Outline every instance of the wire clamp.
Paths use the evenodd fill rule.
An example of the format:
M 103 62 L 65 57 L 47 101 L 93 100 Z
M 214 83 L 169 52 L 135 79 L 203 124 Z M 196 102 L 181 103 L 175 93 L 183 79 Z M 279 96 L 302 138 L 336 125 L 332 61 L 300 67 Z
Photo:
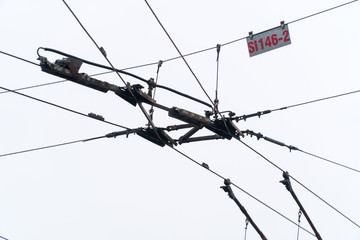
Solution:
M 250 40 L 253 40 L 253 32 L 251 31 L 250 30 L 249 35 Z
M 204 162 L 200 165 L 203 167 L 209 170 L 210 169 L 208 164 Z
M 230 186 L 231 182 L 230 179 L 224 179 L 224 182 L 225 186 L 221 186 L 222 189 L 227 193 L 228 193 L 229 198 L 234 199 L 235 199 L 235 196 Z
M 217 62 L 219 60 L 219 56 L 221 47 L 221 44 L 217 44 L 216 46 L 217 52 Z
M 99 49 L 105 58 L 107 57 L 107 54 L 104 48 L 102 47 L 99 48 Z
M 286 171 L 287 172 L 283 172 L 283 174 L 284 180 L 281 180 L 280 183 L 284 184 L 287 190 L 291 192 L 293 191 L 292 188 L 290 181 L 289 173 Z
M 286 22 L 282 21 L 280 23 L 281 28 L 284 29 L 285 27 L 285 23 Z
M 163 62 L 162 60 L 159 60 L 157 69 L 157 73 L 159 73 L 160 67 L 162 66 Z

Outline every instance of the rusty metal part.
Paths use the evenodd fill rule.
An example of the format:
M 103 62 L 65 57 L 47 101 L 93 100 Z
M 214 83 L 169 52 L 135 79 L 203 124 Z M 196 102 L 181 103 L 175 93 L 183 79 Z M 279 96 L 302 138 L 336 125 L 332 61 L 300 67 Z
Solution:
M 118 86 L 102 81 L 96 79 L 88 76 L 87 74 L 81 73 L 77 73 L 81 65 L 80 61 L 76 59 L 70 58 L 59 60 L 53 64 L 44 57 L 40 57 L 40 64 L 42 71 L 43 71 L 56 76 L 67 79 L 74 82 L 94 89 L 105 93 L 110 90 L 111 91 L 116 91 L 118 88 Z

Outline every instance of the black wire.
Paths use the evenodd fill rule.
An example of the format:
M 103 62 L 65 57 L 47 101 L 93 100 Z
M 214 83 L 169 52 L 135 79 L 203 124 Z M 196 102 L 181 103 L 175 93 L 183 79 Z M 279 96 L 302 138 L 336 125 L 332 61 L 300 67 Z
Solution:
M 292 176 L 290 175 L 289 174 L 290 178 L 291 178 L 301 186 L 304 188 L 327 205 L 337 212 L 349 221 L 359 228 L 360 228 L 360 225 L 359 225 L 336 208 L 329 203 L 307 187 L 298 180 Z M 236 138 L 237 140 L 254 152 L 258 155 L 276 168 L 280 170 L 281 172 L 285 172 L 282 168 L 277 165 L 266 157 L 256 150 L 241 140 Z
M 304 188 L 319 199 L 327 205 L 337 212 L 349 221 L 359 228 L 360 228 L 360 225 L 355 222 L 348 217 L 337 209 L 337 208 L 334 207 L 322 198 L 307 187 L 296 179 L 294 177 L 290 176 L 290 178 L 291 178 L 298 183 L 298 184 Z
M 56 84 L 68 81 L 69 80 L 61 80 L 59 81 L 53 82 L 42 84 L 30 86 L 16 89 L 14 89 L 10 91 L 4 91 L 0 92 L 0 94 L 2 94 L 15 91 L 19 91 L 33 88 L 46 86 L 49 85 Z
M 171 37 L 163 25 L 150 5 L 147 1 L 148 0 L 144 0 L 150 10 L 161 27 L 173 45 L 183 60 L 185 64 L 188 68 L 191 73 L 206 96 L 213 106 L 214 106 L 214 104 L 209 95 L 206 91 L 201 83 L 195 73 L 190 66 L 186 60 L 184 56 Z
M 360 173 L 360 170 L 358 170 L 354 168 L 344 165 L 328 159 L 324 158 L 308 152 L 304 151 L 300 149 L 296 149 L 299 151 L 305 154 L 315 157 L 328 162 L 342 167 L 345 168 L 346 168 L 353 171 Z
M 280 146 L 287 147 L 290 151 L 294 150 L 295 151 L 299 151 L 301 152 L 320 159 L 344 168 L 360 173 L 360 170 L 358 170 L 354 168 L 330 160 L 316 155 L 302 150 L 297 147 L 291 146 L 293 145 L 288 145 L 284 143 L 271 138 L 267 137 L 260 133 L 256 133 L 250 130 L 241 131 L 247 136 L 247 135 L 254 136 L 258 139 L 256 140 L 263 139 L 267 141 Z
M 286 24 L 291 24 L 320 14 L 333 10 L 337 8 L 342 7 L 349 4 L 359 1 L 360 0 L 354 0 L 328 9 L 309 15 L 289 22 Z M 215 47 L 211 47 L 204 49 L 193 52 L 186 54 L 183 55 L 183 57 L 185 57 L 201 53 L 206 52 L 217 48 Z M 153 63 L 144 64 L 131 67 L 124 68 L 123 70 L 126 70 L 138 68 L 149 66 L 157 64 L 159 62 L 151 62 Z M 246 36 L 240 38 L 221 44 L 223 46 L 229 45 L 239 41 L 245 40 L 248 37 Z M 164 60 L 164 62 L 175 60 L 182 58 L 182 56 L 176 56 L 178 57 L 174 57 Z M 97 75 L 106 74 L 110 72 L 106 72 L 102 73 L 100 73 Z
M 17 59 L 22 61 L 38 66 L 40 65 L 36 63 L 25 59 L 11 54 L 1 51 L 0 52 L 0 53 L 6 55 Z
M 79 20 L 74 13 L 66 3 L 64 0 L 62 0 L 71 12 L 82 27 L 92 40 L 101 52 L 102 52 L 96 43 L 91 37 Z M 190 160 L 198 165 L 203 167 L 202 164 L 199 163 L 185 154 L 171 146 L 167 145 L 177 152 Z M 138 104 L 141 108 L 141 109 L 152 125 L 155 130 L 157 129 L 152 121 L 148 116 L 142 107 L 142 105 Z M 217 176 L 225 180 L 225 178 L 220 175 L 214 171 L 213 171 L 208 168 L 205 168 Z M 105 54 L 103 54 L 104 56 L 112 67 L 115 72 L 115 69 L 111 63 L 107 58 Z M 213 102 L 211 100 L 205 91 L 204 89 L 205 94 L 208 96 L 208 97 L 211 102 Z M 243 191 L 245 191 L 235 185 L 234 186 Z M 123 80 L 119 74 L 120 73 L 117 73 L 119 77 Z M 183 60 L 187 63 L 183 56 L 182 55 Z M 158 134 L 157 134 L 159 139 L 162 140 L 159 136 Z M 191 71 L 192 71 L 190 67 L 191 66 L 188 66 Z M 150 8 L 152 10 L 150 6 L 151 5 L 148 5 Z M 146 0 L 144 1 L 148 4 Z M 156 130 L 155 133 L 157 133 L 158 132 Z M 197 79 L 195 75 L 194 73 L 195 78 Z M 176 48 L 177 48 L 175 44 L 174 44 Z M 181 54 L 179 50 L 180 56 Z M 200 87 L 201 85 L 199 81 Z M 297 224 L 295 223 L 294 223 L 295 225 Z M 156 15 L 155 16 L 157 19 Z
M 262 201 L 243 189 L 235 183 L 231 182 L 231 183 L 234 187 L 238 189 L 247 195 L 266 207 L 285 219 L 297 226 L 298 226 L 296 222 L 293 221 L 287 217 L 268 205 Z M 227 179 L 218 173 L 212 170 L 208 167 L 204 167 L 204 165 L 195 160 L 194 159 L 175 148 L 173 147 L 171 147 L 172 149 L 180 154 L 192 162 L 201 167 L 209 171 L 210 172 L 223 180 Z M 302 229 L 312 235 L 315 236 L 313 233 L 302 227 L 299 227 Z
M 183 61 L 189 70 L 192 74 L 198 84 L 208 99 L 211 104 L 213 109 L 216 114 L 219 114 L 227 131 L 229 135 L 231 135 L 230 131 L 226 123 L 226 121 L 224 117 L 218 109 L 217 104 L 214 103 L 196 75 L 183 55 L 180 50 L 177 46 L 173 40 L 170 35 L 165 28 L 150 5 L 147 0 L 144 0 L 146 4 L 159 24 L 171 42 L 181 57 Z
M 153 128 L 156 135 L 159 140 L 165 144 L 166 144 L 162 138 L 160 136 L 157 130 L 157 128 L 140 101 L 138 101 L 134 94 L 123 78 L 121 76 L 112 63 L 107 57 L 107 55 L 104 49 L 98 45 L 94 39 L 91 36 L 86 29 L 82 24 L 70 7 L 65 1 L 66 0 L 62 0 L 63 2 L 86 33 L 93 42 L 97 48 L 101 53 L 113 70 L 121 80 L 127 88 L 128 91 L 136 102 L 145 117 L 148 121 L 150 126 Z
M 58 147 L 66 145 L 74 144 L 75 143 L 84 142 L 84 140 L 78 140 L 74 141 L 63 143 L 41 147 L 30 149 L 14 152 L 3 154 L 0 155 L 0 157 L 4 157 L 8 156 L 13 155 L 24 153 L 40 150 L 42 150 L 50 148 Z
M 360 90 L 356 90 L 354 91 L 353 91 L 345 93 L 332 96 L 322 98 L 309 101 L 301 103 L 288 106 L 272 110 L 270 111 L 276 111 L 283 110 L 287 109 L 304 105 L 313 103 L 330 99 L 339 97 L 356 93 L 359 93 L 360 91 Z
M 184 57 L 178 49 L 175 44 L 172 40 L 168 34 L 167 34 L 170 39 L 173 43 L 175 47 L 178 51 L 184 61 L 187 65 L 189 69 L 193 74 L 195 78 L 198 82 L 199 84 L 202 88 L 204 92 L 207 96 L 209 99 L 211 103 L 212 101 L 206 92 L 203 88 L 201 84 L 194 73 L 190 67 L 187 63 Z M 107 58 L 106 56 L 101 50 L 96 43 L 91 37 L 86 30 L 82 25 L 75 15 L 69 7 L 64 0 L 63 1 L 72 13 L 79 23 L 83 28 L 85 31 L 93 41 L 98 48 L 103 54 L 104 56 L 108 61 L 111 66 L 112 66 L 113 70 L 115 70 L 111 63 Z M 324 200 L 317 195 L 298 181 L 292 177 L 292 178 L 302 186 L 312 193 L 324 202 L 328 204 L 330 206 L 335 210 L 340 213 L 349 220 L 359 227 L 357 224 L 347 217 L 340 212 L 335 208 L 330 205 Z M 259 153 L 247 145 L 250 148 L 261 156 L 270 163 L 282 171 L 284 171 L 282 169 Z M 167 33 L 166 31 L 157 17 L 146 0 L 145 1 L 162 27 L 163 27 L 164 31 Z M 184 156 L 187 156 L 180 152 L 181 151 L 176 150 L 177 151 Z M 224 179 L 223 177 L 212 171 L 215 174 Z M 125 85 L 125 83 L 124 81 L 119 74 L 118 75 L 123 81 Z M 188 156 L 188 158 L 193 161 L 195 160 L 191 159 Z M 200 165 L 199 163 L 195 161 L 198 165 Z M 240 141 L 244 144 L 246 145 L 246 144 L 239 140 Z M 148 120 L 151 122 L 151 121 L 149 118 Z
M 104 136 L 101 136 L 90 138 L 79 140 L 72 141 L 58 144 L 51 145 L 35 148 L 19 151 L 3 154 L 0 155 L 0 157 L 4 157 L 18 154 L 41 150 L 58 147 L 82 142 L 86 142 L 90 141 L 104 138 L 109 137 L 106 135 L 102 135 Z M 233 182 L 232 185 L 236 188 L 240 190 L 247 195 L 263 205 L 277 214 L 292 223 L 297 226 L 297 223 L 296 223 L 278 211 L 271 207 L 242 188 Z M 214 171 L 207 167 L 204 167 L 204 165 L 195 160 L 189 156 L 185 154 L 179 150 L 173 147 L 171 147 L 174 151 L 180 154 L 197 165 L 203 168 L 204 168 L 210 172 L 223 180 L 227 179 L 226 178 Z M 312 235 L 314 235 L 313 233 L 302 227 L 300 228 Z
M 38 49 L 43 49 L 44 51 L 48 51 L 56 53 L 60 55 L 77 59 L 87 64 L 101 68 L 112 70 L 106 73 L 111 73 L 116 72 L 124 74 L 130 76 L 146 83 L 148 83 L 148 80 L 134 74 L 127 72 L 123 70 L 118 69 L 100 64 L 83 59 L 72 55 L 55 49 L 49 48 L 45 48 L 41 47 Z M 90 76 L 96 76 L 101 74 L 93 74 Z M 97 44 L 96 46 L 98 46 Z
M 247 120 L 248 118 L 255 117 L 260 117 L 263 115 L 271 113 L 275 111 L 285 110 L 291 108 L 309 104 L 322 101 L 327 100 L 334 98 L 340 97 L 352 94 L 359 93 L 360 91 L 360 90 L 356 90 L 356 91 L 349 92 L 332 96 L 327 97 L 313 100 L 297 104 L 291 105 L 288 106 L 275 109 L 262 111 L 259 111 L 255 113 L 249 114 L 247 114 L 240 116 L 233 117 L 230 119 L 238 121 L 243 120 Z
M 109 73 L 116 72 L 120 77 L 119 73 L 120 73 L 133 77 L 146 83 L 149 84 L 149 81 L 141 77 L 131 73 L 127 72 L 126 71 L 103 65 L 86 60 L 66 53 L 55 49 L 47 48 L 38 48 L 43 50 L 52 52 L 65 56 L 78 59 L 83 62 L 100 68 L 104 68 L 112 71 L 108 72 Z M 161 88 L 169 91 L 179 95 L 190 99 L 207 106 L 211 108 L 212 106 L 209 104 L 201 100 L 171 88 L 164 86 L 160 85 L 156 85 L 157 88 Z M 102 74 L 93 74 L 89 76 L 93 76 L 100 75 Z
M 341 4 L 337 6 L 321 11 L 304 17 L 294 20 L 288 23 L 289 24 L 295 23 L 296 22 L 301 21 L 308 18 L 324 13 L 335 9 L 358 1 L 359 0 L 355 0 L 353 1 L 347 2 L 343 4 Z
M 0 236 L 1 239 L 8 240 L 7 238 Z
M 89 116 L 86 114 L 70 109 L 53 103 L 37 98 L 21 93 L 15 91 L 7 88 L 3 87 L 0 86 L 0 89 L 6 90 L 6 91 L 10 92 L 26 97 L 43 103 L 59 108 L 76 114 L 100 121 L 115 126 L 125 129 L 129 130 L 130 129 L 121 125 L 104 120 L 97 119 Z
M 66 145 L 68 145 L 81 142 L 87 142 L 104 138 L 115 138 L 118 136 L 123 135 L 127 135 L 131 133 L 136 133 L 136 130 L 138 129 L 126 129 L 128 130 L 118 132 L 114 132 L 104 135 L 90 138 L 79 140 L 62 143 L 58 144 L 50 145 L 42 147 L 34 148 L 26 150 L 19 151 L 3 154 L 0 155 L 0 157 L 2 157 L 19 154 L 24 153 L 41 150 L 45 149 L 58 147 Z

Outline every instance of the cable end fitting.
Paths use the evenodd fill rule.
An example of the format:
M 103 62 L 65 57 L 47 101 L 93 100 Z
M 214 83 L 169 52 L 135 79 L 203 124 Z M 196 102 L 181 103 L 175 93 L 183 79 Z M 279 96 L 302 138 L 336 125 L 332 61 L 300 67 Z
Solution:
M 99 49 L 105 58 L 107 57 L 107 54 L 104 48 L 102 47 L 99 48 Z
M 209 165 L 204 162 L 200 165 L 203 167 L 209 170 L 209 168 L 210 170 Z
M 284 179 L 279 182 L 282 183 L 284 186 L 285 184 L 286 189 L 291 192 L 292 190 L 291 184 L 290 181 L 289 173 L 286 171 L 287 172 L 283 172 L 283 175 Z
M 291 153 L 292 150 L 296 150 L 294 151 L 299 150 L 298 148 L 291 145 L 289 146 L 288 147 Z

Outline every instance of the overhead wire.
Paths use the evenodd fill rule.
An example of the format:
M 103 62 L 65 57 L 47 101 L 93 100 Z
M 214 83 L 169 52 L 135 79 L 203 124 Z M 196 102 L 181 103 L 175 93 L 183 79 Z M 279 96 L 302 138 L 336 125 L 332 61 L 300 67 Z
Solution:
M 102 53 L 101 48 L 99 48 L 95 41 L 89 36 L 94 42 L 95 44 Z M 231 42 L 227 43 L 229 44 L 233 42 L 241 40 L 246 38 L 240 38 L 242 39 L 235 40 Z M 321 13 L 315 14 L 312 15 L 307 17 L 309 17 L 314 16 Z M 179 57 L 176 58 L 181 58 L 182 56 L 183 60 L 185 55 L 183 55 Z M 356 1 L 352 1 L 348 3 L 347 4 L 354 2 L 359 1 L 357 0 Z M 304 18 L 296 20 L 297 21 L 299 21 L 306 18 Z M 209 49 L 214 49 L 215 48 L 210 48 L 206 50 L 203 51 L 211 50 Z M 272 163 L 275 166 L 281 170 L 282 169 Z M 85 28 L 84 31 L 89 35 Z M 346 4 L 342 4 L 341 6 L 346 5 Z M 74 15 L 77 20 L 79 21 L 75 15 Z M 82 27 L 84 28 L 80 22 L 79 22 Z M 67 5 L 65 1 L 63 1 L 66 5 Z M 203 52 L 201 51 L 197 51 L 197 53 L 199 52 Z M 206 95 L 207 95 L 206 91 L 204 91 Z M 208 97 L 211 102 L 212 102 L 210 98 Z M 337 8 L 336 6 L 335 8 L 331 8 L 333 9 Z M 299 183 L 296 179 L 293 180 L 297 181 Z M 103 55 L 106 57 L 104 53 Z M 201 85 L 200 81 L 199 84 Z M 5 88 L 0 87 L 3 89 Z M 197 163 L 200 165 L 202 164 Z M 146 0 L 144 1 L 148 2 Z M 322 12 L 326 12 L 324 11 L 322 11 Z M 292 23 L 296 21 L 291 22 Z M 72 13 L 71 9 L 70 10 Z M 222 44 L 225 45 L 227 44 Z M 295 106 L 290 106 L 293 107 Z M 281 110 L 283 109 L 278 109 Z M 338 7 L 340 7 L 339 5 Z M 193 54 L 195 54 L 194 52 Z M 37 63 L 36 65 L 38 65 Z M 7 90 L 6 88 L 5 90 Z
M 353 0 L 327 9 L 308 15 L 291 21 L 286 24 L 291 24 L 310 18 L 327 12 L 356 2 L 360 0 Z M 211 47 L 199 50 L 185 54 L 163 60 L 163 62 L 166 62 L 175 60 L 180 59 L 183 57 L 187 57 L 189 56 L 198 54 L 216 49 L 216 45 L 215 47 Z M 159 62 L 150 62 L 152 63 L 143 64 L 135 66 L 129 67 L 124 68 L 123 70 L 127 70 L 155 65 Z M 249 36 L 245 36 L 240 38 L 226 42 L 227 43 L 222 43 L 221 46 L 224 46 L 232 44 L 246 39 Z M 98 73 L 98 75 L 102 74 L 106 74 L 110 72 L 104 72 L 102 73 Z
M 217 111 L 216 107 L 214 103 L 210 98 L 197 77 L 188 63 L 175 43 L 161 22 L 150 5 L 149 4 L 147 0 L 144 0 L 147 5 L 154 16 L 172 43 L 187 66 L 190 71 L 191 72 L 203 91 L 206 95 L 214 107 L 214 110 Z M 296 179 L 294 177 L 290 176 L 293 179 L 299 184 L 311 193 L 322 201 L 340 214 L 355 225 L 360 228 L 360 226 L 355 222 L 348 217 L 322 198 L 300 182 Z M 235 138 L 256 153 L 272 165 L 277 168 L 282 172 L 286 172 L 284 170 L 280 168 L 280 167 L 250 146 L 242 141 L 238 138 Z M 222 118 L 224 122 L 224 124 L 227 128 L 224 117 L 218 112 Z M 230 133 L 229 129 L 228 132 Z
M 96 46 L 106 59 L 113 69 L 115 72 L 115 69 L 111 62 L 109 61 L 104 52 L 103 48 L 100 48 L 95 41 L 88 32 L 66 2 L 62 0 L 67 7 L 76 19 L 80 25 L 87 34 L 89 36 Z M 21 93 L 15 92 L 13 93 L 19 94 L 23 96 L 29 97 L 32 99 L 40 101 L 69 111 L 77 113 L 81 115 L 84 115 L 84 114 L 65 108 L 58 105 L 47 102 Z M 203 167 L 203 165 L 191 158 L 185 154 L 178 150 L 173 147 L 170 147 L 174 150 L 187 158 L 198 165 Z M 205 168 L 217 176 L 223 179 L 223 180 L 226 179 L 219 174 L 214 171 L 209 169 L 210 168 Z M 141 108 L 145 115 L 148 119 L 150 123 L 152 123 L 154 129 L 156 129 L 155 125 L 145 112 L 143 108 Z M 123 79 L 118 72 L 116 72 L 117 74 L 124 83 L 126 85 L 125 81 Z M 247 193 L 237 185 L 233 185 L 237 188 Z M 0 87 L 1 88 L 8 91 L 12 91 L 9 89 L 5 89 L 7 88 Z M 205 90 L 204 91 L 205 93 L 208 97 L 211 102 L 212 102 Z M 71 144 L 79 141 L 75 141 L 75 142 L 68 143 L 66 144 Z M 289 219 L 287 220 L 289 220 L 295 224 L 297 224 Z M 192 71 L 189 65 L 187 64 L 191 71 Z M 123 128 L 128 129 L 126 128 L 122 126 Z M 162 139 L 159 137 L 158 135 L 159 139 Z M 58 145 L 56 146 L 60 146 L 62 145 Z M 194 76 L 196 77 L 195 73 Z M 201 85 L 200 81 L 199 84 Z M 184 58 L 183 59 L 186 61 Z M 251 196 L 253 195 L 248 195 Z
M 248 118 L 255 117 L 260 117 L 263 115 L 271 113 L 276 111 L 285 110 L 287 109 L 301 106 L 318 102 L 335 98 L 342 97 L 348 95 L 354 94 L 356 93 L 360 93 L 360 90 L 356 90 L 354 91 L 348 92 L 340 94 L 330 96 L 322 98 L 312 100 L 300 103 L 287 106 L 270 110 L 259 111 L 255 113 L 242 115 L 243 116 L 238 116 L 232 117 L 232 120 L 240 121 L 241 120 L 245 120 L 245 122 Z
M 40 58 L 39 51 L 40 49 L 44 49 L 43 50 L 52 52 L 65 56 L 78 59 L 83 62 L 100 68 L 111 69 L 110 73 L 115 71 L 135 78 L 139 80 L 149 84 L 149 80 L 147 80 L 141 77 L 131 73 L 127 72 L 124 70 L 119 69 L 115 69 L 111 67 L 109 67 L 80 58 L 54 49 L 48 48 L 44 48 L 40 47 L 38 50 L 38 54 Z M 201 100 L 184 93 L 181 92 L 166 86 L 156 84 L 156 88 L 154 90 L 155 93 L 156 89 L 157 88 L 161 88 L 179 95 L 183 97 L 188 98 L 211 108 L 211 105 Z M 50 83 L 42 84 L 26 87 L 17 89 L 12 90 L 14 91 L 18 91 L 33 88 L 40 87 L 48 85 L 55 84 L 67 81 L 69 80 L 63 80 L 59 81 Z M 11 55 L 14 57 L 18 59 L 22 59 L 23 58 L 17 56 Z M 88 76 L 92 77 L 100 74 L 91 74 Z M 8 91 L 3 91 L 5 92 L 0 92 L 0 94 L 5 93 Z M 39 66 L 38 64 L 35 66 Z
M 325 161 L 341 167 L 346 168 L 355 172 L 360 173 L 360 170 L 350 167 L 346 165 L 342 164 L 339 163 L 328 159 L 311 153 L 305 151 L 300 149 L 296 149 L 299 151 L 303 153 L 314 157 Z
M 334 7 L 329 8 L 325 10 L 320 11 L 313 14 L 311 14 L 307 16 L 288 22 L 288 24 L 290 24 L 300 21 L 304 20 L 308 18 L 313 17 L 317 15 L 322 14 L 329 11 L 345 6 L 358 1 L 360 0 L 354 0 L 352 1 L 351 1 L 338 5 Z
M 277 214 L 285 219 L 290 222 L 297 226 L 297 223 L 287 217 L 281 213 L 265 203 L 239 186 L 236 184 L 232 182 L 231 183 L 233 186 L 247 195 L 261 204 Z M 192 158 L 186 154 L 173 147 L 171 147 L 172 149 L 192 162 L 201 167 L 207 170 L 216 176 L 222 179 L 223 180 L 227 179 L 226 178 L 220 174 L 209 168 L 207 164 L 203 163 L 201 163 Z M 314 236 L 315 236 L 313 233 L 306 229 L 302 227 L 301 228 L 301 229 Z
M 201 83 L 197 76 L 188 63 L 178 47 L 163 25 L 150 5 L 147 0 L 144 0 L 148 7 L 159 24 L 177 51 L 181 57 L 183 61 L 189 70 L 190 71 L 200 87 L 208 99 L 212 104 L 214 107 L 214 104 L 209 95 Z
M 0 157 L 4 157 L 8 156 L 15 155 L 23 153 L 26 153 L 34 151 L 42 150 L 52 148 L 68 145 L 74 144 L 76 143 L 83 142 L 83 140 L 75 140 L 77 141 L 73 141 L 57 144 L 51 145 L 35 148 L 29 149 L 13 152 L 2 154 L 0 154 Z
M 191 73 L 202 90 L 204 94 L 205 94 L 212 106 L 215 116 L 219 115 L 220 116 L 227 131 L 229 135 L 231 135 L 230 131 L 228 127 L 225 119 L 221 113 L 218 109 L 218 101 L 214 102 L 210 97 L 209 95 L 201 83 L 199 79 L 185 58 L 182 54 L 180 50 L 164 26 L 161 22 L 157 15 L 154 11 L 150 5 L 147 0 L 144 0 L 146 4 L 161 27 L 181 57 L 183 61 Z M 217 45 L 218 51 L 220 51 L 220 45 Z
M 360 173 L 360 170 L 347 166 L 343 164 L 338 163 L 334 161 L 319 156 L 305 151 L 294 146 L 290 145 L 284 143 L 269 137 L 265 136 L 264 135 L 260 133 L 256 133 L 251 130 L 246 130 L 242 131 L 244 134 L 244 136 L 246 136 L 250 135 L 251 137 L 254 136 L 258 139 L 256 140 L 263 139 L 274 144 L 284 147 L 287 147 L 290 151 L 298 151 L 303 153 L 328 162 L 341 167 L 346 168 L 353 171 Z
M 280 108 L 272 110 L 270 111 L 276 111 L 283 110 L 296 107 L 313 103 L 330 99 L 335 98 L 336 98 L 352 94 L 359 93 L 360 91 L 360 90 L 356 90 L 354 91 L 348 92 L 340 94 L 327 97 L 317 99 L 309 101 L 296 104 Z
M 7 238 L 0 236 L 1 239 L 8 240 Z
M 10 54 L 6 52 L 0 51 L 0 53 L 11 57 L 25 62 L 29 63 L 33 65 L 39 66 L 39 64 L 23 58 Z
M 59 147 L 73 144 L 83 142 L 87 142 L 100 139 L 106 138 L 110 138 L 115 137 L 119 135 L 125 135 L 123 134 L 127 132 L 125 131 L 121 131 L 123 132 L 115 132 L 108 134 L 100 136 L 67 142 L 40 147 L 29 149 L 13 152 L 2 154 L 1 153 L 0 157 L 4 157 L 14 155 L 36 151 Z M 236 188 L 241 191 L 267 208 L 272 211 L 279 215 L 281 217 L 288 221 L 296 226 L 297 226 L 297 223 L 293 221 L 292 220 L 270 206 L 265 203 L 236 184 L 232 182 L 231 184 Z M 211 173 L 220 178 L 223 180 L 227 179 L 220 174 L 215 171 L 210 169 L 206 164 L 202 163 L 202 164 L 194 159 L 188 155 L 172 147 L 172 149 L 192 162 L 201 167 L 207 170 Z M 314 235 L 313 233 L 306 229 L 302 227 L 301 228 L 301 229 L 312 235 Z M 130 129 L 128 130 L 134 131 L 134 129 Z M 132 132 L 135 133 L 137 132 Z
M 68 145 L 69 145 L 82 142 L 87 142 L 100 139 L 107 138 L 116 138 L 117 136 L 124 135 L 128 136 L 131 133 L 136 133 L 136 130 L 138 129 L 128 129 L 123 131 L 113 132 L 108 134 L 95 137 L 78 140 L 56 144 L 40 147 L 24 150 L 13 152 L 8 153 L 4 154 L 1 154 L 0 157 L 4 157 L 8 156 L 13 155 L 24 153 L 52 148 Z
M 353 0 L 324 10 L 296 19 L 289 22 L 286 24 L 290 24 L 310 18 L 327 12 L 359 1 L 360 0 Z M 167 59 L 163 60 L 162 62 L 164 63 L 170 61 L 197 54 L 209 51 L 217 48 L 217 46 L 213 47 L 211 47 L 196 51 Z M 120 70 L 124 70 L 122 71 L 138 68 L 154 65 L 159 63 L 157 62 L 148 63 L 130 67 L 127 67 Z M 2 51 L 0 51 L 0 53 L 10 56 L 29 63 L 39 66 L 39 64 L 30 61 L 13 55 Z M 244 40 L 248 37 L 246 36 L 239 38 L 219 45 L 224 46 L 229 45 L 239 41 Z M 81 23 L 77 17 L 75 15 L 75 17 L 79 23 L 86 33 L 88 35 L 98 48 L 99 48 L 94 39 L 93 39 L 85 28 Z M 93 74 L 90 76 L 95 76 L 115 72 L 112 70 L 110 71 Z M 74 13 L 70 10 L 73 14 L 74 16 Z M 67 6 L 66 2 L 64 2 Z M 281 110 L 283 109 L 278 109 Z
M 292 179 L 309 192 L 320 200 L 338 213 L 350 222 L 359 228 L 360 228 L 360 225 L 343 213 L 317 194 L 307 187 L 294 177 L 290 175 L 288 176 Z M 251 150 L 265 160 L 270 164 L 282 172 L 286 172 L 283 169 L 268 158 L 266 157 L 258 151 L 256 150 L 252 147 L 241 140 L 240 139 L 236 139 L 240 142 L 245 146 Z
M 149 127 L 151 126 L 155 133 L 155 134 L 159 140 L 165 144 L 165 143 L 159 134 L 156 126 L 147 112 L 140 101 L 136 98 L 130 87 L 125 81 L 120 74 L 116 69 L 112 63 L 108 58 L 106 53 L 103 47 L 99 47 L 99 46 L 86 29 L 76 15 L 72 10 L 65 0 L 61 1 L 65 4 L 69 11 L 70 11 L 81 27 L 86 33 L 103 56 L 111 67 L 113 71 L 114 71 L 124 84 L 126 88 L 139 107 L 145 117 L 148 121 L 149 125 Z
M 111 125 L 119 127 L 125 129 L 130 129 L 126 127 L 115 123 L 104 120 L 102 120 L 95 118 L 92 117 L 87 114 L 82 113 L 78 111 L 67 108 L 54 103 L 50 102 L 25 94 L 0 86 L 0 89 L 17 94 L 21 96 L 29 98 L 33 100 L 37 101 L 53 106 L 70 112 L 83 116 L 100 121 Z
M 34 88 L 46 86 L 55 84 L 62 83 L 67 81 L 69 80 L 62 80 L 58 81 L 47 83 L 35 85 L 14 89 L 10 91 L 4 91 L 0 92 L 0 94 L 2 94 L 12 92 L 20 91 Z

